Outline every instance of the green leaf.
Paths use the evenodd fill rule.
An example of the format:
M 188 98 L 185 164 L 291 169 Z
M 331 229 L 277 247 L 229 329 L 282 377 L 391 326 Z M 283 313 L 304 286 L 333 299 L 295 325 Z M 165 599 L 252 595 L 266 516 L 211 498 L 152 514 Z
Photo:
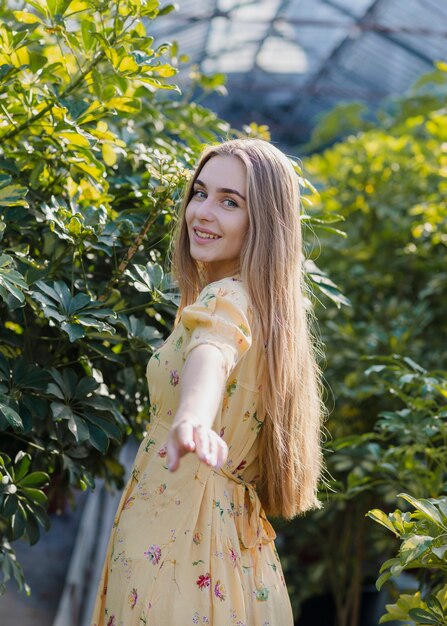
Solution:
M 27 194 L 27 188 L 23 186 L 15 184 L 9 184 L 12 180 L 11 176 L 0 174 L 0 206 L 6 207 L 21 206 L 28 207 L 28 203 L 25 199 L 25 195 Z
M 133 284 L 136 289 L 141 292 L 152 292 L 162 284 L 164 273 L 160 265 L 148 262 L 146 266 L 135 264 L 132 266 L 132 270 L 126 270 L 124 274 L 133 279 L 134 283 Z
M 386 571 L 381 574 L 378 578 L 376 582 L 376 587 L 378 591 L 380 591 L 382 587 L 391 577 L 391 573 L 390 571 Z
M 84 377 L 77 384 L 75 392 L 74 397 L 80 399 L 84 397 L 89 395 L 99 388 L 99 383 L 92 377 Z
M 7 518 L 11 518 L 16 512 L 18 508 L 19 500 L 16 494 L 12 494 L 5 497 L 3 508 L 3 515 Z
M 81 32 L 84 45 L 88 52 L 95 44 L 96 40 L 95 36 L 96 29 L 95 24 L 92 20 L 88 19 L 81 19 L 80 23 L 81 27 Z
M 70 4 L 71 4 L 72 0 L 45 0 L 48 8 L 48 12 L 51 17 L 58 15 L 63 15 L 66 11 Z
M 31 24 L 42 23 L 42 21 L 39 17 L 32 13 L 26 11 L 22 11 L 16 10 L 18 11 L 13 11 L 13 13 L 15 17 L 20 23 L 25 24 Z
M 19 414 L 7 404 L 4 402 L 5 396 L 1 396 L 0 399 L 0 412 L 5 418 L 7 422 L 11 425 L 13 429 L 19 431 L 23 431 L 23 422 Z
M 42 281 L 38 281 L 33 292 L 34 299 L 41 303 L 42 309 L 46 317 L 55 320 L 60 323 L 61 329 L 68 334 L 70 342 L 74 342 L 86 335 L 85 328 L 93 327 L 102 332 L 115 333 L 114 328 L 102 320 L 104 318 L 115 317 L 115 313 L 111 310 L 92 300 L 84 292 L 72 296 L 66 284 L 62 281 L 54 282 L 52 286 Z
M 45 509 L 41 506 L 35 503 L 27 502 L 24 506 L 28 514 L 28 516 L 32 515 L 36 520 L 45 530 L 49 530 L 51 523 L 51 521 Z
M 73 415 L 68 422 L 68 427 L 69 429 L 75 437 L 76 441 L 80 443 L 88 440 L 89 436 L 89 431 L 87 426 L 83 419 L 76 415 Z
M 416 608 L 409 611 L 409 617 L 413 620 L 417 621 L 417 623 L 422 625 L 441 626 L 445 626 L 445 619 L 439 619 L 430 612 L 423 609 Z
M 22 451 L 17 454 L 15 460 L 16 466 L 14 469 L 14 481 L 19 482 L 27 473 L 31 463 L 31 456 Z
M 409 612 L 412 608 L 419 608 L 422 604 L 421 595 L 419 591 L 413 595 L 407 594 L 401 594 L 395 604 L 390 604 L 386 605 L 387 614 L 382 617 L 379 622 L 380 624 L 391 621 L 400 620 L 408 620 Z
M 103 454 L 107 452 L 109 441 L 106 435 L 103 430 L 89 422 L 87 425 L 89 430 L 90 436 L 90 440 L 91 444 Z
M 16 513 L 12 516 L 11 521 L 11 529 L 13 538 L 16 539 L 20 538 L 25 532 L 26 520 L 26 515 L 23 508 L 19 503 Z
M 37 543 L 40 537 L 40 530 L 37 522 L 34 517 L 29 515 L 27 518 L 26 528 L 25 532 L 28 539 L 30 545 L 33 545 Z
M 178 6 L 174 4 L 168 4 L 158 10 L 158 15 L 161 16 L 167 15 L 173 11 L 177 10 L 178 8 Z
M 89 422 L 95 426 L 97 426 L 103 430 L 109 438 L 119 441 L 122 437 L 122 433 L 119 427 L 114 423 L 107 419 L 103 418 L 97 413 L 93 413 L 86 410 L 85 413 L 85 417 Z
M 416 560 L 429 550 L 433 542 L 433 537 L 415 534 L 404 540 L 400 548 L 400 558 L 402 566 L 405 566 Z
M 129 97 L 120 96 L 109 99 L 106 104 L 107 108 L 124 113 L 131 113 L 135 114 L 138 113 L 141 107 L 139 100 Z
M 14 262 L 11 256 L 3 254 L 0 254 L 0 288 L 1 286 L 0 294 L 5 301 L 7 301 L 7 295 L 5 290 L 14 296 L 19 302 L 24 303 L 25 297 L 22 290 L 27 288 L 28 286 L 23 276 L 18 272 L 10 267 L 9 266 Z
M 382 511 L 378 509 L 374 509 L 366 513 L 366 515 L 376 522 L 380 524 L 395 534 L 396 537 L 399 537 L 399 534 L 387 515 Z
M 423 516 L 437 525 L 445 528 L 445 521 L 436 507 L 436 506 L 426 499 L 417 499 L 405 493 L 401 493 L 397 496 L 404 499 L 408 502 L 415 508 L 422 513 Z
M 44 472 L 32 472 L 25 477 L 19 481 L 16 476 L 16 481 L 21 487 L 43 487 L 49 483 L 49 475 Z
M 72 409 L 68 404 L 56 402 L 53 402 L 50 404 L 53 416 L 55 420 L 69 420 L 73 418 L 73 414 Z M 53 385 L 49 385 L 48 391 L 50 394 L 53 389 L 59 391 L 58 388 Z
M 43 505 L 47 503 L 48 499 L 44 492 L 38 489 L 30 487 L 21 487 L 21 493 L 22 493 L 33 502 Z
M 441 616 L 439 617 L 444 617 L 444 611 L 442 606 L 439 600 L 436 596 L 432 595 L 426 599 L 427 604 L 427 608 L 437 615 Z
M 67 333 L 70 341 L 72 343 L 84 337 L 85 337 L 85 330 L 81 324 L 68 323 L 63 321 L 61 325 L 61 329 Z

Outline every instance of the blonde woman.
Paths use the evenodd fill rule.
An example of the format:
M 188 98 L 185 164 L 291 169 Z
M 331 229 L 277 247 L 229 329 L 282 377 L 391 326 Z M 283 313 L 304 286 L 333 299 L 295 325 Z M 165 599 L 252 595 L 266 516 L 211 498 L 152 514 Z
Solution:
M 290 162 L 276 147 L 259 139 L 232 140 L 205 150 L 185 194 L 174 251 L 174 270 L 182 293 L 175 331 L 150 359 L 147 371 L 151 402 L 151 417 L 148 432 L 138 451 L 132 474 L 117 511 L 92 622 L 96 626 L 185 626 L 191 624 L 262 626 L 293 626 L 293 617 L 281 566 L 274 544 L 275 533 L 264 513 L 288 519 L 320 505 L 316 494 L 321 468 L 321 376 L 315 357 L 304 304 L 298 179 Z

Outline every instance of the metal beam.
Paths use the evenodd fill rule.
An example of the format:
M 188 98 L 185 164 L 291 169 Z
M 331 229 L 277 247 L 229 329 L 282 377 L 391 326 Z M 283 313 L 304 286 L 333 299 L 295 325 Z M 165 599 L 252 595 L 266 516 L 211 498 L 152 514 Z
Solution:
M 334 48 L 332 52 L 325 60 L 318 70 L 314 74 L 307 84 L 315 89 L 317 88 L 317 83 L 328 74 L 332 67 L 333 62 L 337 60 L 345 50 L 347 48 L 353 45 L 353 39 L 348 35 Z M 357 23 L 357 24 L 366 23 L 377 10 L 379 6 L 384 0 L 373 0 L 373 1 L 367 10 L 360 19 L 355 18 Z M 325 4 L 337 9 L 342 13 L 348 15 L 352 18 L 353 16 L 343 9 L 329 0 L 323 0 Z
M 432 66 L 433 64 L 433 59 L 412 47 L 408 44 L 393 36 L 395 34 L 412 34 L 426 36 L 435 34 L 441 37 L 447 37 L 447 31 L 433 31 L 432 29 L 420 28 L 408 28 L 404 27 L 398 28 L 390 28 L 376 24 L 374 29 L 369 28 L 370 24 L 369 19 L 371 16 L 371 9 L 374 13 L 378 10 L 381 0 L 375 0 L 357 25 L 363 30 L 373 30 L 376 34 L 385 38 L 395 44 L 404 49 L 409 53 Z M 324 3 L 336 9 L 343 14 L 355 20 L 356 16 L 349 11 L 331 0 L 323 0 Z
M 394 26 L 390 27 L 383 24 L 371 22 L 364 23 L 358 20 L 355 16 L 344 9 L 340 8 L 346 15 L 352 18 L 351 21 L 341 21 L 332 19 L 328 20 L 307 18 L 303 19 L 286 17 L 279 14 L 269 22 L 275 29 L 278 23 L 285 23 L 299 27 L 309 27 L 333 29 L 343 28 L 365 32 L 375 32 L 388 34 L 403 34 L 447 38 L 447 29 L 436 29 L 416 26 L 412 27 L 398 26 Z M 211 21 L 217 17 L 222 17 L 230 21 L 235 19 L 227 13 L 219 11 L 208 15 L 178 15 L 175 22 L 183 22 L 183 25 L 179 25 L 174 31 L 169 30 L 169 33 L 178 32 L 187 28 L 184 23 L 193 25 L 198 23 Z M 247 19 L 239 19 L 237 23 L 244 24 L 262 24 L 267 20 L 254 17 Z M 331 6 L 337 6 L 330 3 Z

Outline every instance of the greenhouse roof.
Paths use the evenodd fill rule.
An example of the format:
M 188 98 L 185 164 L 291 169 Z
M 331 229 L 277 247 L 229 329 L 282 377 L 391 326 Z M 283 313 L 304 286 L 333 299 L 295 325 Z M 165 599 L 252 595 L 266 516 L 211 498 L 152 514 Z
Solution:
M 445 58 L 447 50 L 447 0 L 187 0 L 178 2 L 179 8 L 157 23 L 157 37 L 177 41 L 181 52 L 189 55 L 191 65 L 197 64 L 204 73 L 224 72 L 228 78 L 228 96 L 208 99 L 207 103 L 237 127 L 250 120 L 269 124 L 278 139 L 300 141 L 307 139 L 317 116 L 339 102 L 357 100 L 374 107 L 390 94 L 403 94 L 419 76 L 433 67 L 433 61 Z

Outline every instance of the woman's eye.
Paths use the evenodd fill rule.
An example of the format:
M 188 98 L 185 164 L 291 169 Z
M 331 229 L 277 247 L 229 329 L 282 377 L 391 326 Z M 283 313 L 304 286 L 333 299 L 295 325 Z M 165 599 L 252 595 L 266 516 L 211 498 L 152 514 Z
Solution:
M 194 192 L 194 196 L 196 196 L 200 198 L 206 197 L 206 195 L 204 191 L 200 189 L 196 189 Z
M 236 202 L 233 200 L 229 198 L 226 198 L 224 201 L 224 202 L 228 208 L 234 208 L 238 206 Z

